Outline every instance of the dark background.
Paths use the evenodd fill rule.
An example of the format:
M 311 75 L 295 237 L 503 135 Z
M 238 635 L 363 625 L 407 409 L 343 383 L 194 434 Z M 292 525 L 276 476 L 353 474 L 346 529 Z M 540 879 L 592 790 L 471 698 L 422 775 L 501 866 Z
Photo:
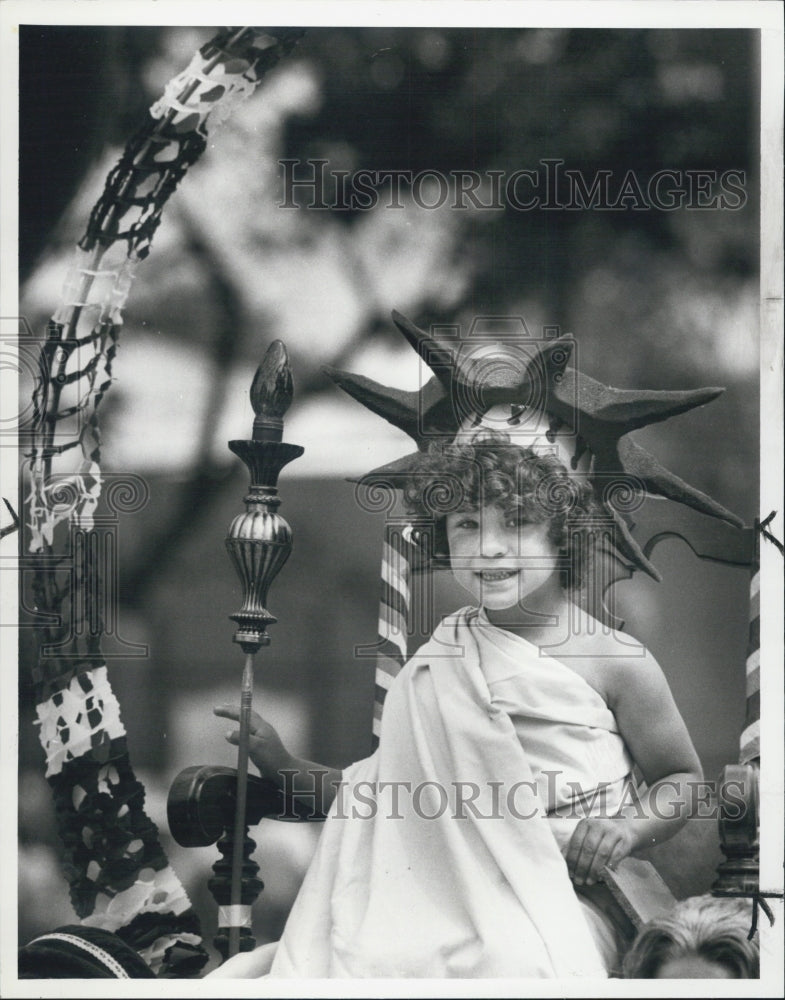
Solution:
M 329 443 L 337 457 L 299 476 L 295 465 L 282 476 L 283 512 L 294 529 L 295 551 L 270 594 L 278 620 L 271 648 L 259 656 L 257 706 L 276 722 L 295 751 L 340 767 L 368 753 L 374 664 L 354 651 L 375 639 L 382 517 L 359 509 L 347 475 L 378 463 L 359 416 L 319 370 L 330 362 L 396 385 L 407 361 L 388 314 L 394 306 L 420 324 L 458 323 L 464 331 L 478 315 L 522 315 L 532 330 L 549 323 L 576 335 L 579 366 L 592 376 L 622 387 L 682 388 L 723 384 L 728 391 L 711 406 L 635 435 L 667 466 L 750 522 L 758 514 L 758 205 L 757 32 L 728 30 L 313 29 L 230 122 L 210 136 L 208 151 L 175 195 L 129 299 L 113 387 L 102 408 L 105 471 L 142 475 L 150 488 L 147 506 L 118 520 L 119 637 L 106 645 L 135 766 L 148 790 L 148 809 L 166 837 L 163 801 L 177 770 L 192 763 L 233 761 L 210 707 L 238 690 L 241 664 L 227 616 L 239 607 L 239 589 L 223 550 L 223 536 L 241 505 L 246 480 L 223 442 L 251 429 L 236 422 L 220 437 L 227 413 L 236 413 L 266 342 L 283 335 L 291 355 L 297 394 L 291 416 L 309 460 Z M 211 29 L 26 27 L 20 35 L 20 272 L 23 314 L 38 333 L 55 306 L 71 251 L 112 162 L 168 79 L 185 66 Z M 742 209 L 661 211 L 401 212 L 282 211 L 279 158 L 326 157 L 332 169 L 518 170 L 555 156 L 590 179 L 600 169 L 647 178 L 659 170 L 744 170 L 748 200 Z M 747 580 L 744 572 L 699 562 L 674 541 L 654 552 L 664 583 L 638 578 L 615 588 L 629 631 L 651 648 L 666 670 L 709 777 L 735 758 L 743 715 Z M 20 941 L 70 920 L 27 678 L 33 641 L 22 631 L 20 685 Z M 269 824 L 258 836 L 266 889 L 256 909 L 258 939 L 276 937 L 312 845 L 314 830 Z M 215 916 L 203 884 L 215 854 L 166 845 L 209 930 Z M 695 859 L 693 882 L 675 886 L 681 896 L 705 888 L 717 859 L 715 844 Z M 440 580 L 437 607 L 447 610 L 467 601 Z M 147 645 L 147 656 L 129 657 L 129 642 Z M 645 541 L 646 511 L 637 530 Z

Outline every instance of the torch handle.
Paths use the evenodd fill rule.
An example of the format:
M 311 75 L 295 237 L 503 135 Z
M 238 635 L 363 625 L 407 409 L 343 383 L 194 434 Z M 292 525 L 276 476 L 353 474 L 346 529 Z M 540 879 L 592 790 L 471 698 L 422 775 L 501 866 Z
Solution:
M 253 694 L 253 653 L 246 654 L 242 678 L 240 705 L 237 776 L 237 790 L 234 829 L 234 847 L 232 857 L 230 895 L 231 912 L 238 913 L 236 908 L 241 905 L 243 856 L 243 846 L 245 835 L 248 767 L 251 709 Z M 240 926 L 229 926 L 229 958 L 239 953 Z

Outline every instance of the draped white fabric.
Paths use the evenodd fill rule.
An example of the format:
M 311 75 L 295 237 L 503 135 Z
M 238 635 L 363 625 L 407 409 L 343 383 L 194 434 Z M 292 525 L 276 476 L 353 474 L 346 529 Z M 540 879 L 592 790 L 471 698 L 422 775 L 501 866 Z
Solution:
M 569 832 L 577 819 L 548 822 L 544 814 L 567 806 L 577 787 L 586 792 L 606 781 L 616 792 L 630 768 L 630 759 L 605 701 L 574 671 L 520 638 L 492 626 L 476 609 L 464 609 L 446 619 L 393 683 L 385 704 L 380 748 L 374 755 L 349 767 L 274 958 L 270 975 L 293 977 L 605 977 L 607 973 L 583 908 L 576 897 L 552 828 L 559 823 Z

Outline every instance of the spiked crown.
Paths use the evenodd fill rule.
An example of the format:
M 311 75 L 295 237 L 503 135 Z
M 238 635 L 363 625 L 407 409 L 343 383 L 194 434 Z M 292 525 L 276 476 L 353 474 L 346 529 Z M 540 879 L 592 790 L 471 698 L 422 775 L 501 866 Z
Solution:
M 534 340 L 520 319 L 516 336 L 506 332 L 499 341 L 488 338 L 468 343 L 427 334 L 398 312 L 392 312 L 392 320 L 433 374 L 417 392 L 382 385 L 366 377 L 328 367 L 324 369 L 331 379 L 353 398 L 409 435 L 419 450 L 369 472 L 363 480 L 403 488 L 420 452 L 434 439 L 450 440 L 491 418 L 491 424 L 512 431 L 517 442 L 558 451 L 568 467 L 585 470 L 600 505 L 616 527 L 615 544 L 621 554 L 658 581 L 661 577 L 630 533 L 629 521 L 613 502 L 609 482 L 633 492 L 666 498 L 740 527 L 741 520 L 713 499 L 679 478 L 628 436 L 633 431 L 711 402 L 725 390 L 713 387 L 685 391 L 625 390 L 605 385 L 568 366 L 575 345 L 571 337 Z

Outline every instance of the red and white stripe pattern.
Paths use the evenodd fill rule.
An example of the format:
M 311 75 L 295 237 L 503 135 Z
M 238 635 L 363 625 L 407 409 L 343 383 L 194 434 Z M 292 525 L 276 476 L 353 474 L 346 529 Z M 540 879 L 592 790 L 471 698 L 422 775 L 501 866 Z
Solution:
M 749 625 L 749 633 L 746 662 L 746 715 L 740 741 L 740 764 L 746 764 L 760 758 L 760 574 L 758 548 L 760 535 L 756 532 L 756 549 L 751 566 Z
M 377 645 L 372 745 L 374 749 L 378 746 L 384 702 L 388 689 L 408 658 L 410 586 L 414 553 L 414 544 L 411 539 L 411 524 L 388 522 L 385 527 L 381 571 L 381 590 L 378 627 L 379 641 Z

